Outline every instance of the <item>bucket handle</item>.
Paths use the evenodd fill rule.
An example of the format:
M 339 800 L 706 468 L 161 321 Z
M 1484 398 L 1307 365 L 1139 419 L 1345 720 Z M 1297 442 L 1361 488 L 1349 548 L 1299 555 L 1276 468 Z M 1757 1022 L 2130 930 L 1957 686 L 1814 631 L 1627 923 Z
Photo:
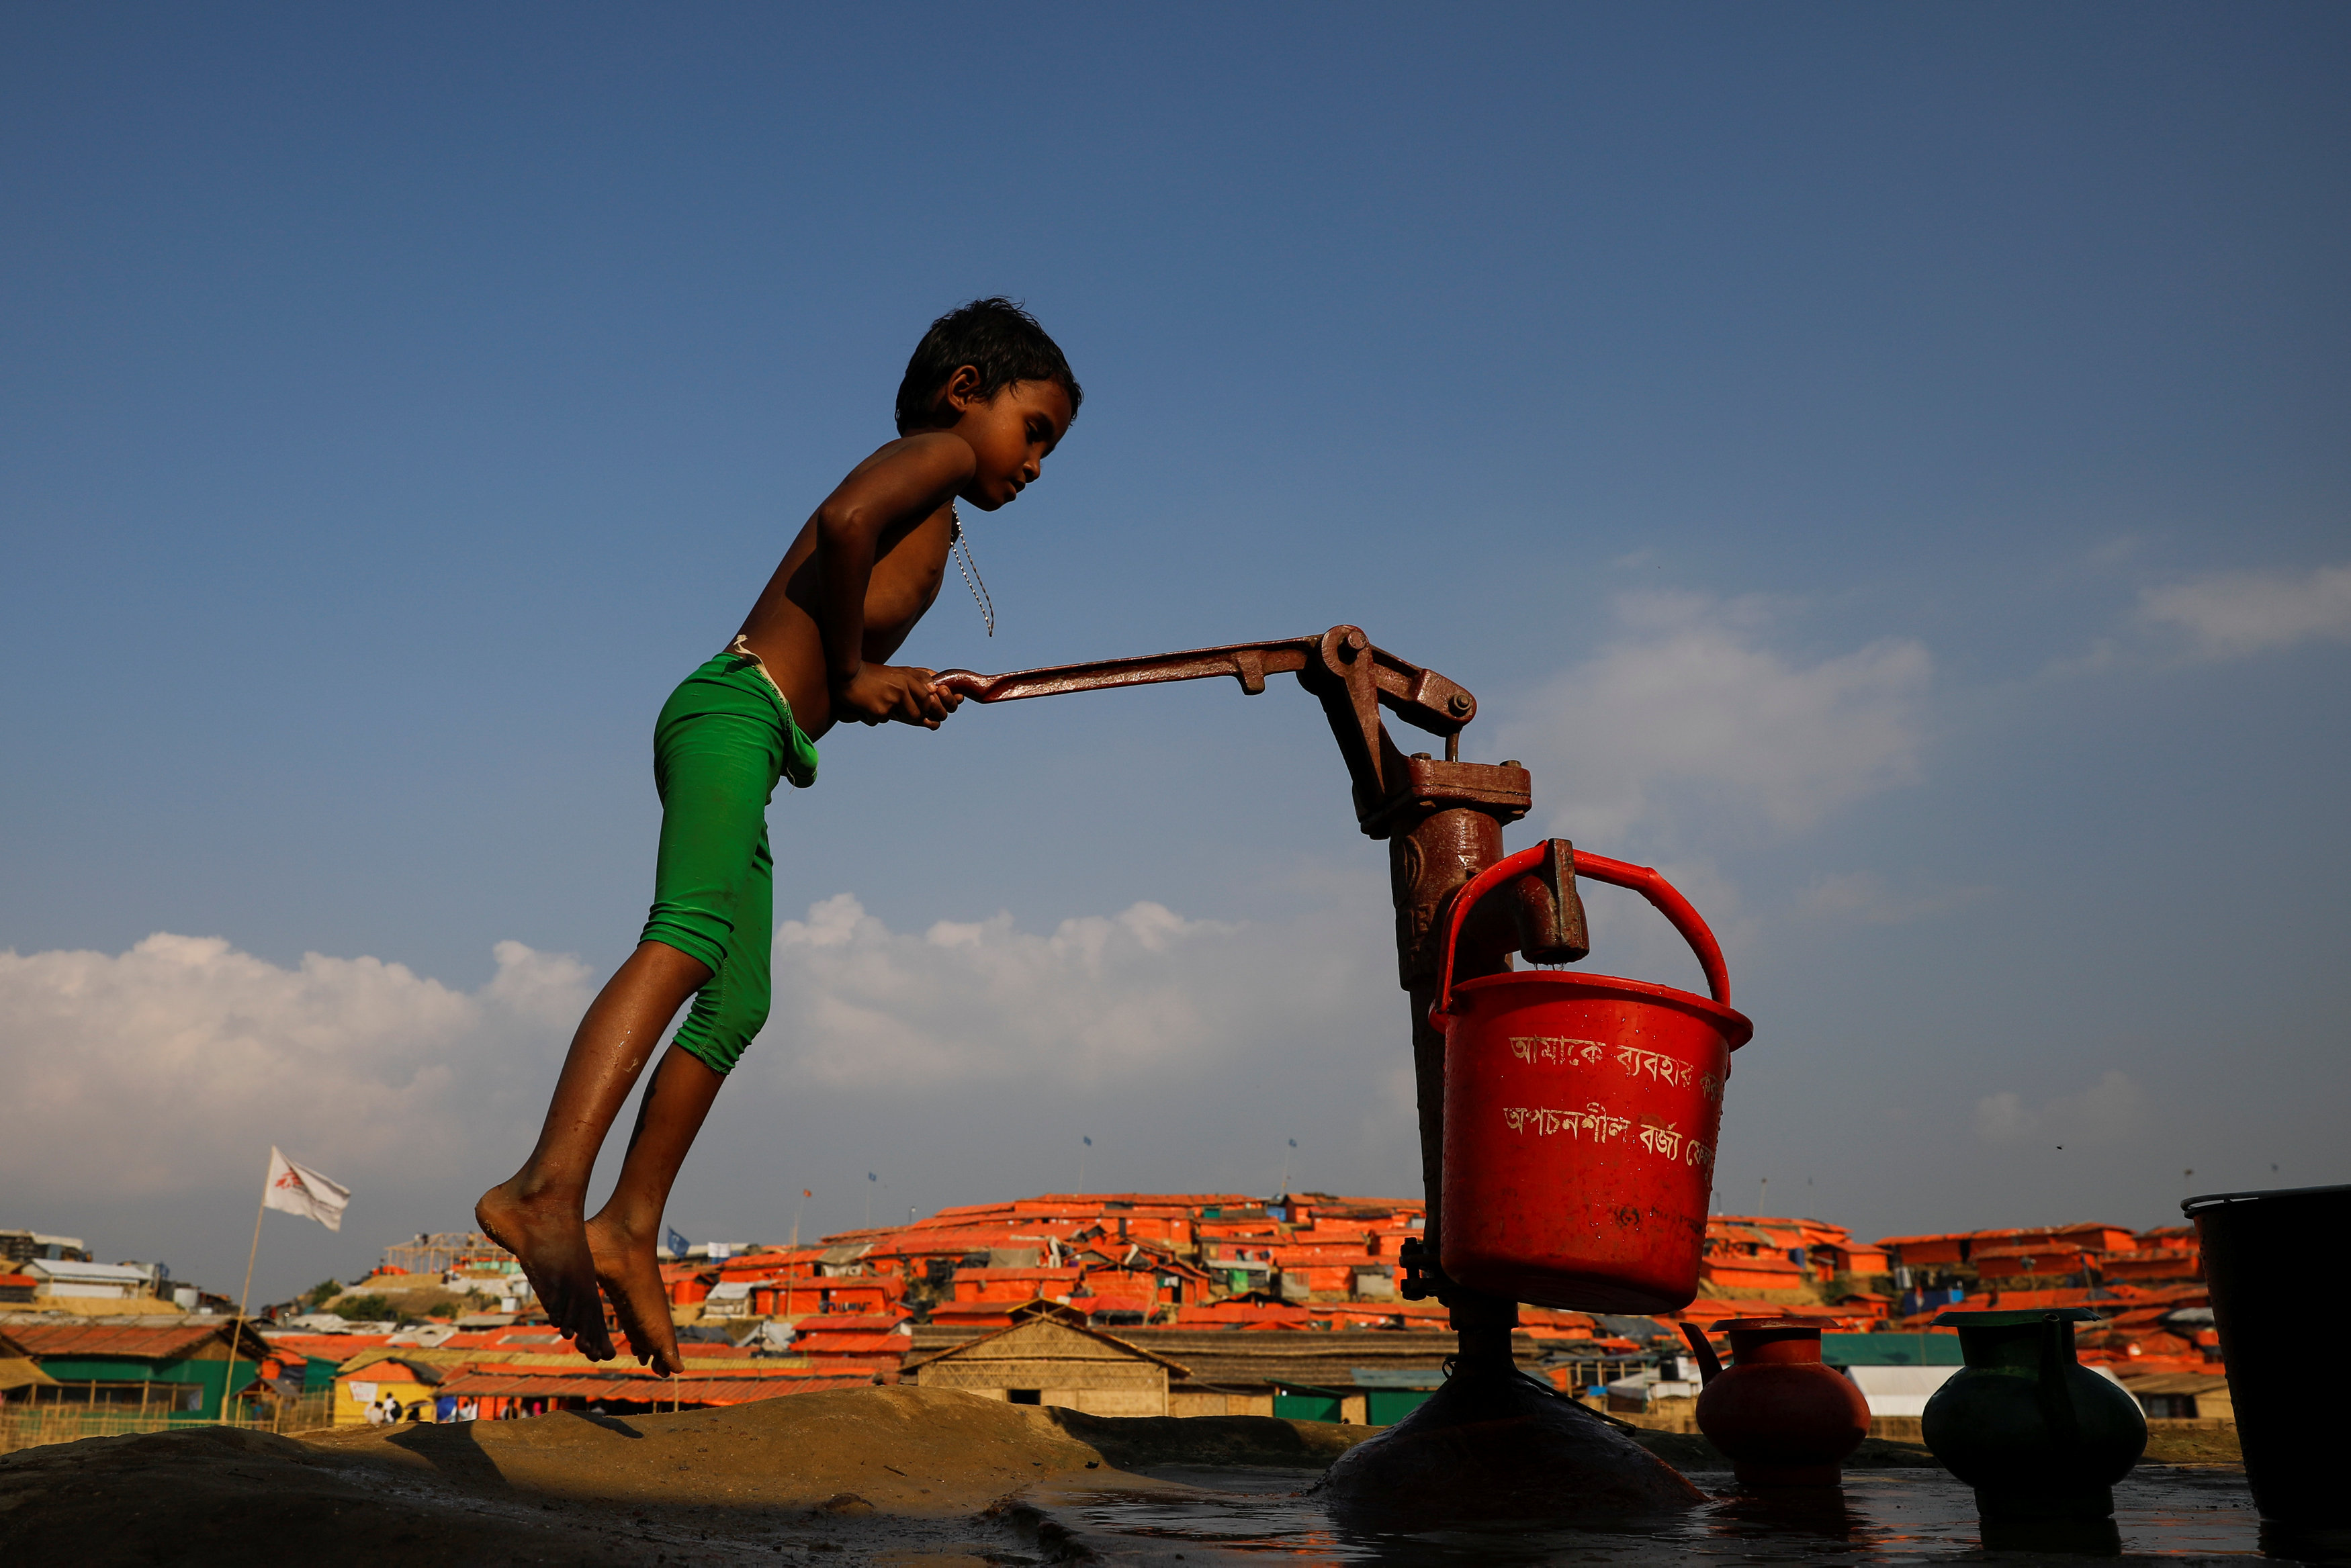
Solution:
M 1718 942 L 1707 924 L 1687 899 L 1655 869 L 1576 850 L 1571 850 L 1574 874 L 1638 892 L 1656 907 L 1687 941 L 1699 961 L 1713 1001 L 1727 1006 L 1731 996 L 1727 970 Z M 1497 862 L 1465 884 L 1454 899 L 1442 958 L 1439 996 L 1431 1014 L 1449 1014 L 1454 957 L 1461 927 L 1478 902 L 1505 881 L 1537 869 L 1548 852 L 1548 840 Z

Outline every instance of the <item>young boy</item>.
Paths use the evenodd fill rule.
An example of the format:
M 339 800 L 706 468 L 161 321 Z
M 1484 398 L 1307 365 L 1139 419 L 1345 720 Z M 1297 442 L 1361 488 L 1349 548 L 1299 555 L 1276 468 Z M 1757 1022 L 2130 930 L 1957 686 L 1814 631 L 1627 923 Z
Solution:
M 1002 297 L 977 300 L 936 320 L 916 348 L 896 398 L 897 438 L 859 463 L 805 524 L 726 651 L 695 670 L 668 700 L 655 725 L 655 780 L 664 808 L 653 909 L 638 946 L 592 1002 L 572 1041 L 536 1147 L 519 1172 L 482 1197 L 475 1210 L 481 1229 L 516 1253 L 553 1324 L 593 1361 L 614 1356 L 598 1296 L 601 1285 L 638 1359 L 668 1375 L 683 1370 L 654 1253 L 666 1194 L 726 1075 L 768 1015 L 773 885 L 764 809 L 779 777 L 806 788 L 817 774 L 815 741 L 841 719 L 937 727 L 960 699 L 933 685 L 934 670 L 886 663 L 937 596 L 958 529 L 956 501 L 993 513 L 1031 484 L 1075 416 L 1082 393 L 1060 349 L 1026 312 Z M 583 1220 L 587 1180 L 608 1131 L 669 1021 L 690 995 L 695 1004 L 646 1087 L 615 1191 L 595 1218 Z

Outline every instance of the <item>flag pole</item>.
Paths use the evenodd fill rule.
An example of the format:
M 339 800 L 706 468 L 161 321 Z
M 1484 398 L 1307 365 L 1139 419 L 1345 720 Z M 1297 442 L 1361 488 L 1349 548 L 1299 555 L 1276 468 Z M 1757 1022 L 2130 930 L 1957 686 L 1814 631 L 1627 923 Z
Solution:
M 269 1189 L 266 1173 L 263 1199 L 256 1208 L 256 1217 L 238 1310 L 233 1328 L 224 1384 L 220 1424 L 229 1424 L 234 1385 L 234 1370 L 237 1355 L 237 1350 L 249 1298 L 250 1284 L 257 1254 L 257 1247 Z

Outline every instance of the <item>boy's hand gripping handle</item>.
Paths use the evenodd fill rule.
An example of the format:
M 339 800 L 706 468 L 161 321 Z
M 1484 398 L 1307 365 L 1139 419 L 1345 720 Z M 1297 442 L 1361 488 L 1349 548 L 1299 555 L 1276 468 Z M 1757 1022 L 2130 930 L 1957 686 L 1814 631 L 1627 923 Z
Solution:
M 1701 965 L 1713 1001 L 1727 1006 L 1731 999 L 1727 970 L 1714 935 L 1694 908 L 1655 869 L 1571 849 L 1574 874 L 1638 891 L 1667 919 L 1692 947 Z M 1432 1024 L 1442 1029 L 1441 1017 L 1449 1013 L 1454 958 L 1461 928 L 1478 902 L 1498 887 L 1539 867 L 1556 841 L 1547 841 L 1499 860 L 1463 886 L 1453 900 L 1442 957 L 1438 998 L 1431 1012 Z

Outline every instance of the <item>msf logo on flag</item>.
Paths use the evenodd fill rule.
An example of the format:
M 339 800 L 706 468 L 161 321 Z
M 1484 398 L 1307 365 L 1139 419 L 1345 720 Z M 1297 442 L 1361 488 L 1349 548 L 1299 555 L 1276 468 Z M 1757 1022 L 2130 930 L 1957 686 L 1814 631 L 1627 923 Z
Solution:
M 342 1217 L 350 1197 L 350 1189 L 310 1168 L 290 1161 L 273 1146 L 264 1201 L 265 1207 L 317 1220 L 331 1231 L 340 1231 Z

